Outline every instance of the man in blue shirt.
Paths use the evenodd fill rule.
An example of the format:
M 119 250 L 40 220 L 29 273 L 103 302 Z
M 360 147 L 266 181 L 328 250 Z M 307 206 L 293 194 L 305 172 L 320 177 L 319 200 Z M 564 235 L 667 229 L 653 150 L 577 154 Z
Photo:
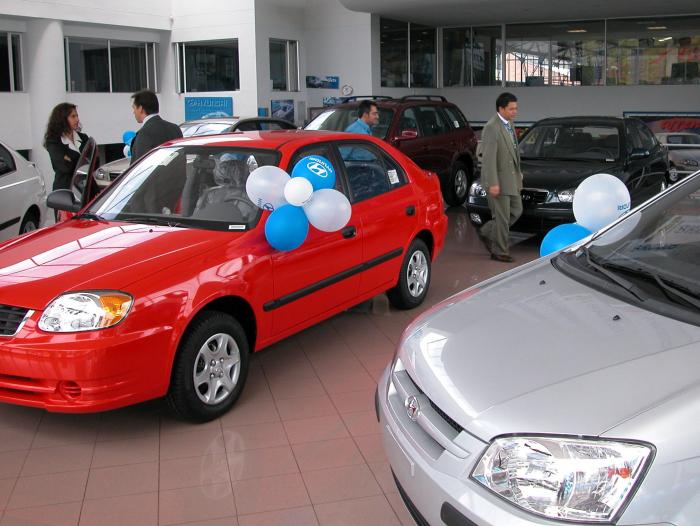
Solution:
M 370 127 L 379 124 L 379 112 L 376 104 L 369 100 L 364 100 L 359 104 L 358 111 L 358 119 L 349 125 L 345 130 L 345 132 L 372 135 Z

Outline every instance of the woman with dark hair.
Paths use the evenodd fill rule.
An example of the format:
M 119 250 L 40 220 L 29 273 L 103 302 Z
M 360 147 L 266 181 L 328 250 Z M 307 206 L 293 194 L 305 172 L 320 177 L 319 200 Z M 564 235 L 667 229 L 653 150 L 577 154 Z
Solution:
M 49 154 L 51 162 L 55 175 L 53 186 L 53 190 L 62 189 L 68 189 L 80 155 L 88 140 L 88 136 L 80 132 L 80 124 L 76 105 L 69 103 L 61 103 L 53 108 L 48 123 L 44 138 L 44 145 Z

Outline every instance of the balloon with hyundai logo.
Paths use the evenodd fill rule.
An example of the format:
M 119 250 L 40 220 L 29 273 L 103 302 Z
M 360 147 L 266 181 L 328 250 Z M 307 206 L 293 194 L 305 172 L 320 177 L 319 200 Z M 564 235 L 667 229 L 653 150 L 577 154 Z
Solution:
M 288 173 L 278 167 L 265 165 L 257 168 L 251 172 L 246 182 L 246 191 L 249 198 L 253 204 L 260 208 L 271 211 L 287 204 L 284 194 L 285 185 L 290 179 Z
M 302 158 L 294 167 L 291 174 L 292 178 L 299 177 L 303 177 L 311 182 L 314 191 L 325 189 L 333 189 L 335 185 L 336 174 L 334 168 L 328 159 L 322 156 L 315 155 L 311 155 Z
M 575 192 L 573 202 L 573 212 L 577 223 L 592 232 L 596 232 L 629 211 L 631 202 L 629 192 L 625 184 L 618 178 L 612 175 L 604 173 L 599 173 L 586 178 L 578 187 Z

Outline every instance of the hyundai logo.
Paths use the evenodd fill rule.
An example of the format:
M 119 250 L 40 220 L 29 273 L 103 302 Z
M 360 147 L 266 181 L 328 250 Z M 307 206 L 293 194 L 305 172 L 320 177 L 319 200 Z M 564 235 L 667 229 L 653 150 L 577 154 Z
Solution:
M 318 162 L 310 162 L 307 164 L 307 168 L 318 177 L 325 178 L 328 176 L 328 171 L 325 166 Z
M 414 396 L 408 396 L 405 401 L 405 405 L 407 412 L 408 417 L 415 422 L 420 414 L 420 405 L 417 398 Z

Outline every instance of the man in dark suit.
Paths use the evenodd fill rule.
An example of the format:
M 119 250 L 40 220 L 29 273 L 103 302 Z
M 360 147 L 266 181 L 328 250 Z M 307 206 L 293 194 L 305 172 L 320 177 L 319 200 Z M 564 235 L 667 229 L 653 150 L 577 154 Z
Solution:
M 488 122 L 482 132 L 482 146 L 483 158 L 481 172 L 481 185 L 487 193 L 487 198 L 492 217 L 478 232 L 479 237 L 491 253 L 491 258 L 498 261 L 509 262 L 514 261 L 509 252 L 509 229 L 521 215 L 523 210 L 521 198 L 522 176 L 517 138 L 514 130 L 513 121 L 518 112 L 517 99 L 512 93 L 501 93 L 496 102 L 497 112 Z
M 132 95 L 132 109 L 136 121 L 142 125 L 131 144 L 131 157 L 130 164 L 132 164 L 152 149 L 170 140 L 182 138 L 182 133 L 179 126 L 163 119 L 158 115 L 159 109 L 159 103 L 156 94 L 149 90 L 142 90 Z

